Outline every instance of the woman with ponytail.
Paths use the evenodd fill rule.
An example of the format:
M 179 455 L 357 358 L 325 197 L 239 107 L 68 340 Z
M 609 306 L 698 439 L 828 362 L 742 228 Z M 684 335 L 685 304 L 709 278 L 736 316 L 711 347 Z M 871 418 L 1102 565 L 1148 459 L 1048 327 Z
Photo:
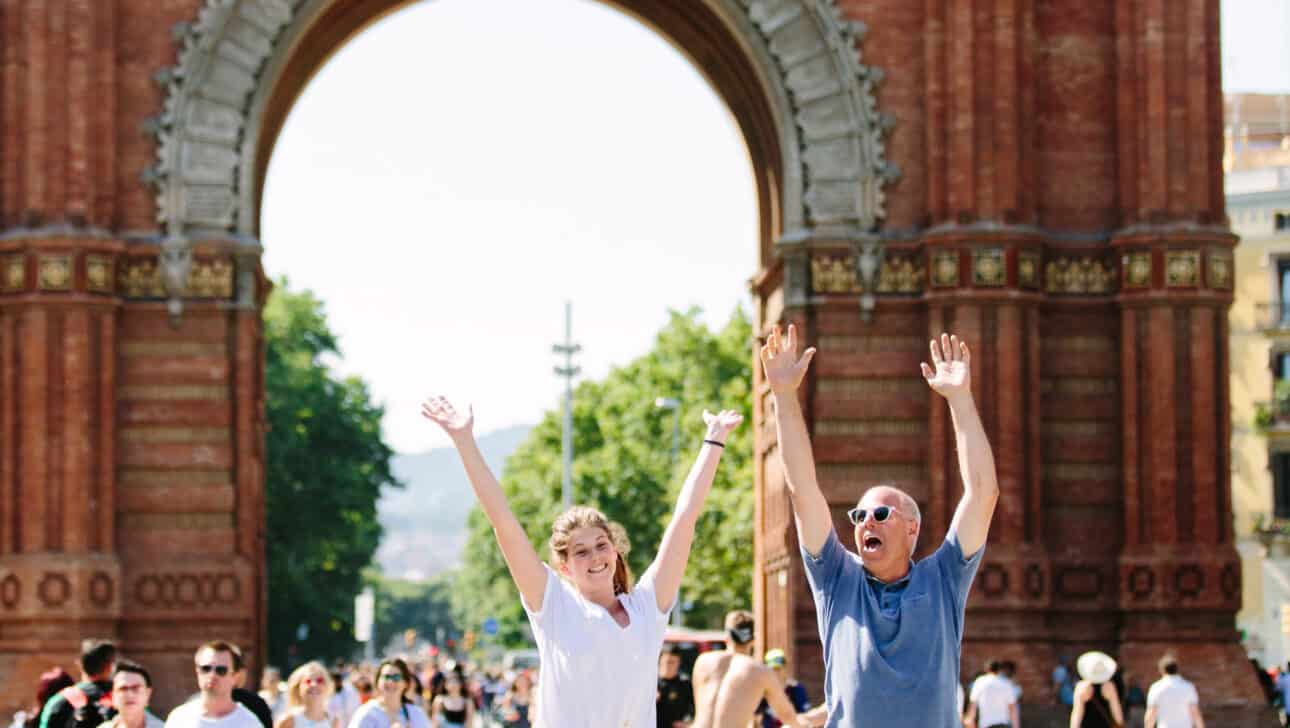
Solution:
M 422 404 L 422 414 L 442 427 L 454 443 L 481 506 L 490 521 L 509 570 L 519 590 L 542 660 L 533 723 L 561 728 L 654 728 L 658 659 L 668 615 L 675 602 L 691 548 L 697 521 L 711 486 L 726 438 L 743 418 L 733 410 L 702 414 L 708 431 L 683 488 L 655 559 L 634 586 L 624 558 L 630 549 L 625 531 L 592 507 L 576 506 L 555 519 L 550 539 L 551 565 L 543 563 L 508 505 L 502 489 L 486 465 L 473 436 L 473 411 L 459 412 L 443 397 L 435 397 Z

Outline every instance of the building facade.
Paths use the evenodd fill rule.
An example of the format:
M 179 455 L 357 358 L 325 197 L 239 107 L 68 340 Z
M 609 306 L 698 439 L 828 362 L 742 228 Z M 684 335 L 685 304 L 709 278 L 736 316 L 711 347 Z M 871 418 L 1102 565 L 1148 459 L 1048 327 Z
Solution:
M 1231 94 L 1226 97 L 1225 189 L 1231 228 L 1241 239 L 1235 251 L 1236 297 L 1229 315 L 1231 334 L 1232 470 L 1234 523 L 1243 564 L 1243 598 L 1238 620 L 1249 655 L 1268 665 L 1285 665 L 1290 653 L 1290 555 L 1290 473 L 1290 95 Z

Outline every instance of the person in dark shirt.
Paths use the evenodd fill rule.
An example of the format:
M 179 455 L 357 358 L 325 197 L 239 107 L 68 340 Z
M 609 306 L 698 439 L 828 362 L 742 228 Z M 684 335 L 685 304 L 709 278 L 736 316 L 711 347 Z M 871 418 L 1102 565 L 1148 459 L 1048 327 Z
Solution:
M 245 688 L 247 680 L 247 671 L 245 662 L 239 659 L 237 663 L 241 666 L 236 670 L 234 686 L 232 693 L 232 699 L 236 702 L 242 704 L 251 711 L 265 728 L 273 728 L 274 720 L 272 710 L 266 701 L 256 692 Z
M 99 640 L 86 640 L 83 644 L 79 662 L 81 670 L 81 682 L 60 691 L 45 704 L 40 717 L 39 728 L 93 728 L 117 714 L 111 703 L 112 677 L 117 659 L 117 648 L 113 643 Z
M 694 716 L 694 697 L 691 682 L 687 677 L 680 675 L 681 657 L 671 645 L 665 645 L 660 655 L 657 700 L 657 728 L 681 728 Z

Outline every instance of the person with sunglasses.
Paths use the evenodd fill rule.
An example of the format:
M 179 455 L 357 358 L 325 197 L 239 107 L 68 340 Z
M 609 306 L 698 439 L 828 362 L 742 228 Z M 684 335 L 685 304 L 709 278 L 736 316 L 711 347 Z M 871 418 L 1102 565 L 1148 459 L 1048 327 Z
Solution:
M 811 446 L 797 391 L 816 349 L 810 347 L 799 358 L 796 328 L 790 325 L 786 337 L 777 326 L 759 353 L 772 395 L 780 455 L 794 512 L 801 553 L 814 600 L 825 663 L 825 698 L 829 727 L 866 728 L 944 728 L 961 725 L 956 700 L 966 600 L 980 562 L 999 491 L 993 455 L 971 392 L 971 357 L 967 344 L 945 333 L 930 342 L 931 362 L 919 365 L 928 386 L 948 403 L 964 491 L 944 540 L 931 555 L 915 563 L 912 559 L 922 520 L 916 500 L 890 483 L 869 487 L 849 512 L 857 553 L 844 549 L 834 528 L 830 506 L 817 481 Z
M 408 696 L 409 689 L 412 684 L 412 673 L 405 662 L 398 658 L 388 658 L 379 664 L 376 673 L 375 696 L 356 711 L 348 724 L 348 728 L 431 728 L 427 714 L 421 707 L 412 703 Z
M 196 676 L 200 693 L 198 698 L 176 708 L 170 713 L 166 721 L 166 728 L 262 728 L 260 719 L 248 708 L 234 699 L 233 692 L 237 685 L 243 665 L 241 650 L 226 641 L 215 640 L 204 644 L 197 649 L 194 659 Z
M 328 703 L 334 691 L 333 679 L 324 665 L 316 660 L 303 664 L 292 672 L 287 682 L 287 710 L 281 719 L 275 724 L 275 728 L 341 728 L 339 718 L 328 711 Z

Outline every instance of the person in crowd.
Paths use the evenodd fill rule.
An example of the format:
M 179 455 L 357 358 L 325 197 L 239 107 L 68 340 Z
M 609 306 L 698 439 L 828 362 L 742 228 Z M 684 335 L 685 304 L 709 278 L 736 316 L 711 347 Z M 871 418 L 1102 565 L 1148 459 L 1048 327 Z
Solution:
M 533 728 L 530 719 L 531 707 L 533 700 L 531 689 L 532 683 L 529 675 L 521 670 L 512 680 L 499 702 L 498 716 L 503 728 Z
M 116 714 L 111 695 L 112 681 L 118 654 L 116 645 L 109 641 L 89 639 L 82 642 L 78 663 L 81 673 L 79 682 L 62 689 L 44 704 L 41 714 L 39 728 L 95 728 Z
M 1117 670 L 1117 663 L 1110 656 L 1098 651 L 1091 651 L 1083 654 L 1077 659 L 1076 668 L 1081 680 L 1074 686 L 1073 701 L 1069 724 L 1070 728 L 1118 728 L 1124 724 L 1124 716 L 1118 693 L 1112 680 Z
M 235 672 L 232 699 L 245 707 L 253 713 L 263 728 L 273 728 L 274 718 L 271 707 L 257 692 L 246 687 L 249 683 L 246 662 L 238 651 L 238 667 Z
M 198 698 L 175 708 L 166 719 L 165 728 L 262 728 L 261 719 L 243 704 L 233 699 L 233 693 L 239 674 L 243 674 L 244 664 L 241 651 L 231 643 L 220 639 L 202 644 L 194 654 L 194 666 L 199 692 Z
M 436 728 L 462 728 L 473 724 L 475 711 L 474 703 L 467 694 L 459 673 L 453 672 L 446 677 L 444 693 L 436 697 L 431 707 L 431 720 Z
M 954 725 L 961 719 L 955 705 L 966 603 L 970 587 L 979 566 L 1000 490 L 993 455 L 971 391 L 971 357 L 967 344 L 947 334 L 930 342 L 931 364 L 921 363 L 921 371 L 930 389 L 946 401 L 953 429 L 963 493 L 942 544 L 930 556 L 914 564 L 912 558 L 921 528 L 920 509 L 912 496 L 888 483 L 867 488 L 849 514 L 858 554 L 845 550 L 835 530 L 832 511 L 819 484 L 798 390 L 816 350 L 810 347 L 799 358 L 796 327 L 790 326 L 786 337 L 776 326 L 759 353 L 771 394 L 780 455 L 791 500 L 802 557 L 815 604 L 824 657 L 825 698 L 829 726 L 898 728 Z
M 986 673 L 973 683 L 963 724 L 971 728 L 1020 728 L 1020 717 L 1014 685 L 1002 673 L 1002 661 L 992 660 L 986 664 Z
M 785 694 L 783 684 L 773 670 L 752 657 L 754 645 L 754 624 L 752 614 L 742 609 L 727 613 L 724 624 L 726 631 L 726 650 L 702 653 L 696 661 L 692 672 L 695 700 L 694 728 L 747 728 L 761 702 L 765 700 L 785 724 L 799 728 L 813 725 L 805 716 L 799 716 Z
M 142 665 L 126 660 L 122 660 L 117 663 L 112 680 L 112 691 L 113 703 L 118 712 L 116 716 L 101 724 L 99 728 L 164 728 L 165 722 L 148 710 L 152 692 L 152 683 L 150 674 Z
M 63 689 L 75 685 L 75 681 L 62 667 L 54 667 L 41 674 L 37 684 L 34 702 L 30 709 L 16 711 L 11 724 L 12 728 L 39 728 L 41 716 L 46 704 Z
M 1074 686 L 1075 682 L 1072 671 L 1065 656 L 1059 656 L 1058 661 L 1052 672 L 1052 687 L 1056 701 L 1059 705 L 1072 706 L 1073 700 Z
M 360 704 L 364 704 L 370 700 L 374 694 L 374 687 L 371 678 L 366 674 L 360 671 L 356 671 L 351 677 L 351 682 L 359 696 Z
M 807 713 L 810 709 L 809 695 L 806 689 L 787 669 L 787 656 L 783 649 L 776 648 L 767 651 L 763 658 L 766 665 L 774 671 L 777 677 L 784 686 L 786 696 L 799 714 Z M 783 724 L 770 708 L 768 703 L 764 699 L 758 709 L 761 719 L 762 728 L 780 728 Z
M 288 707 L 280 669 L 273 666 L 266 666 L 262 674 L 259 695 L 269 707 L 275 723 L 287 712 Z
M 398 658 L 388 658 L 379 664 L 376 674 L 376 693 L 374 698 L 361 706 L 355 713 L 347 728 L 430 728 L 430 722 L 424 710 L 414 704 L 408 695 L 412 681 L 412 673 L 405 662 Z
M 354 714 L 362 703 L 358 693 L 346 679 L 347 667 L 344 661 L 338 660 L 333 665 L 330 673 L 333 683 L 333 693 L 328 705 L 328 712 L 339 719 L 342 725 L 347 725 Z
M 1180 675 L 1177 660 L 1172 654 L 1163 656 L 1157 665 L 1162 676 L 1149 688 L 1146 701 L 1146 711 L 1144 719 L 1144 728 L 1204 728 L 1205 724 L 1199 706 L 1198 694 L 1194 685 Z
M 694 697 L 692 685 L 688 677 L 680 674 L 681 656 L 671 644 L 664 646 L 659 656 L 659 671 L 656 702 L 656 728 L 683 728 L 694 715 Z
M 668 616 L 676 599 L 692 545 L 695 529 L 729 433 L 743 420 L 733 409 L 702 416 L 707 430 L 696 461 L 682 487 L 673 516 L 664 533 L 657 556 L 634 586 L 625 559 L 630 547 L 626 531 L 593 508 L 578 505 L 557 517 L 550 540 L 551 567 L 542 562 L 485 462 L 472 433 L 474 413 L 460 411 L 440 396 L 423 403 L 422 414 L 440 426 L 452 439 L 481 507 L 491 524 L 505 560 L 520 593 L 541 656 L 535 724 L 563 728 L 602 728 L 606 726 L 654 726 L 657 663 Z M 613 678 L 615 689 L 604 689 L 606 678 Z
M 274 728 L 342 728 L 339 716 L 333 715 L 329 710 L 330 700 L 334 692 L 334 684 L 331 675 L 322 663 L 312 660 L 294 670 L 288 680 L 286 694 L 287 710 L 277 722 Z

